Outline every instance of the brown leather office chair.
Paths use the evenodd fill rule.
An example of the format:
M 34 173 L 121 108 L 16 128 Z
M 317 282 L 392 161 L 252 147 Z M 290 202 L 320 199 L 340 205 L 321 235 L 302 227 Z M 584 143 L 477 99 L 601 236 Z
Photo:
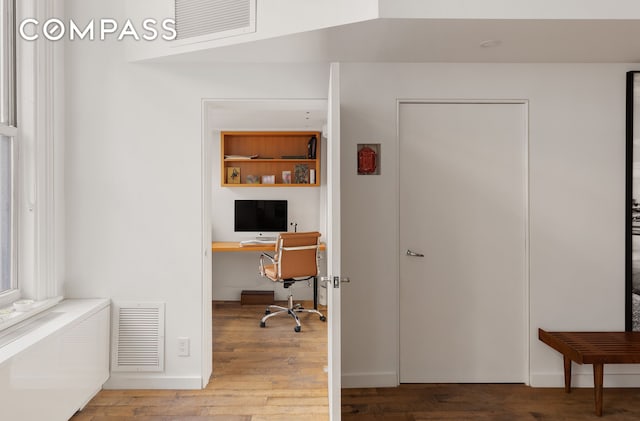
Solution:
M 263 253 L 260 258 L 260 274 L 275 282 L 282 282 L 285 288 L 291 288 L 297 281 L 307 281 L 318 276 L 319 237 L 322 235 L 318 232 L 301 232 L 297 233 L 281 233 L 276 242 L 276 249 L 273 257 Z M 321 321 L 326 321 L 325 316 L 317 310 L 304 308 L 299 304 L 293 304 L 293 295 L 290 289 L 287 308 L 276 305 L 269 305 L 265 312 L 265 316 L 261 319 L 260 326 L 264 328 L 268 319 L 280 314 L 288 314 L 293 317 L 296 323 L 294 330 L 300 333 L 301 325 L 297 313 L 313 313 L 319 315 Z

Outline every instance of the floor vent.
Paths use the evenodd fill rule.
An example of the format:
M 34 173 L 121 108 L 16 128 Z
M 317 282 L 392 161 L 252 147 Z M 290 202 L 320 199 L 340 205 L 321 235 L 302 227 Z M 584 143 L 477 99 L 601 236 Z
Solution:
M 189 39 L 194 42 L 221 38 L 255 32 L 256 28 L 256 0 L 175 0 L 175 13 L 177 40 Z
M 112 372 L 164 371 L 164 330 L 165 308 L 164 303 L 132 302 L 124 302 L 120 303 L 114 303 L 113 310 Z

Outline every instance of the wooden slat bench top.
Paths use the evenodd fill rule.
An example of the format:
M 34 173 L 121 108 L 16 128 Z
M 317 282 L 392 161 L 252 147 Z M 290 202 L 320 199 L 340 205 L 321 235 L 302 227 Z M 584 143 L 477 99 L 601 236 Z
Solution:
M 594 386 L 595 408 L 596 415 L 601 416 L 603 404 L 603 364 L 625 364 L 640 363 L 640 332 L 548 332 L 539 328 L 539 339 L 563 355 L 564 363 L 565 390 L 568 394 L 571 389 L 571 361 L 581 364 L 593 364 L 594 376 Z
M 592 364 L 596 363 L 609 364 L 617 364 L 640 363 L 640 332 L 549 332 L 539 329 L 539 339 L 548 345 L 579 364 Z

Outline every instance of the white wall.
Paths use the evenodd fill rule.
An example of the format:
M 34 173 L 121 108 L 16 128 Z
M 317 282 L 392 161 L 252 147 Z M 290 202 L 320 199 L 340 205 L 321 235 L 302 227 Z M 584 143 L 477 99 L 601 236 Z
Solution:
M 69 297 L 110 297 L 116 300 L 166 301 L 166 368 L 164 373 L 112 374 L 109 385 L 113 387 L 199 387 L 201 367 L 202 307 L 202 177 L 201 155 L 203 131 L 202 114 L 202 98 L 319 98 L 326 97 L 328 78 L 325 66 L 239 65 L 146 65 L 126 63 L 123 44 L 113 41 L 85 41 L 67 43 L 66 54 L 67 134 L 66 155 L 66 215 L 67 279 L 64 293 Z M 103 17 L 122 18 L 125 1 L 66 0 L 68 17 L 82 21 Z M 177 357 L 177 340 L 180 335 L 192 338 L 190 357 Z
M 640 4 L 635 0 L 617 0 L 614 7 L 609 3 L 598 0 L 464 0 L 453 2 L 446 0 L 379 0 L 380 17 L 387 18 L 420 18 L 443 19 L 637 19 L 640 15 Z
M 398 238 L 396 100 L 402 98 L 455 99 L 526 99 L 530 101 L 530 135 L 529 164 L 530 186 L 530 360 L 531 382 L 533 386 L 562 385 L 562 360 L 560 355 L 537 340 L 537 329 L 568 330 L 624 330 L 624 309 L 625 72 L 633 66 L 621 64 L 355 64 L 341 64 L 343 275 L 350 277 L 351 283 L 343 288 L 343 378 L 345 386 L 393 384 L 396 379 L 398 356 Z M 356 176 L 356 143 L 382 143 L 382 174 L 378 176 Z M 606 372 L 640 373 L 635 366 L 619 366 Z M 591 375 L 578 376 L 577 385 L 590 383 Z M 608 376 L 606 380 L 621 385 L 625 380 Z M 590 367 L 579 367 L 575 373 L 590 373 Z

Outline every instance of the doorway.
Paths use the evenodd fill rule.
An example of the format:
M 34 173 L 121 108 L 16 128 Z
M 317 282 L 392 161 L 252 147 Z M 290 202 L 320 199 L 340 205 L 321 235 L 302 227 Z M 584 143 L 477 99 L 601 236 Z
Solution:
M 220 131 L 307 131 L 312 130 L 325 131 L 325 123 L 330 130 L 332 125 L 328 118 L 328 99 L 276 100 L 203 100 L 203 142 L 209 145 L 202 148 L 211 158 L 208 166 L 203 164 L 205 175 L 210 181 L 205 190 L 210 191 L 208 200 L 203 192 L 205 202 L 212 204 L 212 209 L 203 209 L 203 214 L 214 220 L 221 219 L 222 223 L 214 223 L 208 241 L 239 241 L 234 236 L 232 218 L 233 201 L 248 195 L 252 198 L 275 198 L 289 201 L 291 222 L 296 222 L 298 231 L 319 231 L 323 233 L 322 241 L 327 242 L 328 252 L 321 264 L 331 266 L 331 239 L 329 229 L 335 224 L 328 212 L 329 195 L 327 177 L 329 170 L 327 153 L 329 140 L 323 137 L 321 179 L 322 188 L 262 188 L 248 187 L 237 189 L 227 187 L 221 189 L 219 176 L 220 148 L 216 141 Z M 232 253 L 228 255 L 218 253 L 212 263 L 223 271 L 225 276 L 217 276 L 215 269 L 209 278 L 209 286 L 205 275 L 203 293 L 205 304 L 208 296 L 210 309 L 212 299 L 217 301 L 239 299 L 240 289 L 263 289 L 271 285 L 264 279 L 257 279 L 258 256 L 248 256 L 243 253 Z M 329 335 L 339 329 L 330 327 L 332 322 L 339 324 L 339 315 L 335 317 L 336 310 L 340 306 L 335 304 L 335 294 L 328 294 L 328 324 L 309 319 L 310 325 L 297 334 L 304 336 L 307 328 L 310 337 L 313 329 L 323 327 Z M 327 367 L 319 367 L 320 371 L 326 370 L 331 371 L 336 359 L 329 356 L 326 349 L 321 346 L 319 351 L 323 352 Z M 262 314 L 257 312 L 255 324 L 256 334 L 268 334 L 270 329 L 259 329 L 259 319 Z M 296 298 L 303 298 L 306 289 L 302 286 L 296 290 Z M 276 301 L 287 291 L 276 285 Z M 242 281 L 255 282 L 255 285 L 237 286 Z M 223 278 L 224 285 L 215 285 L 216 277 Z M 295 335 L 287 320 L 279 320 Z M 205 311 L 205 329 L 209 328 L 209 337 L 211 337 L 211 323 L 206 323 Z M 285 340 L 275 329 L 273 333 L 280 340 Z M 335 406 L 335 399 L 329 398 L 330 406 Z M 216 319 L 216 305 L 211 318 Z M 205 333 L 205 346 L 210 343 Z M 212 349 L 208 354 L 217 359 Z M 313 326 L 319 322 L 322 326 Z M 339 385 L 336 390 L 339 396 Z
M 528 318 L 527 105 L 525 101 L 502 102 L 426 101 L 399 102 L 400 248 L 400 383 L 461 383 L 528 382 Z

